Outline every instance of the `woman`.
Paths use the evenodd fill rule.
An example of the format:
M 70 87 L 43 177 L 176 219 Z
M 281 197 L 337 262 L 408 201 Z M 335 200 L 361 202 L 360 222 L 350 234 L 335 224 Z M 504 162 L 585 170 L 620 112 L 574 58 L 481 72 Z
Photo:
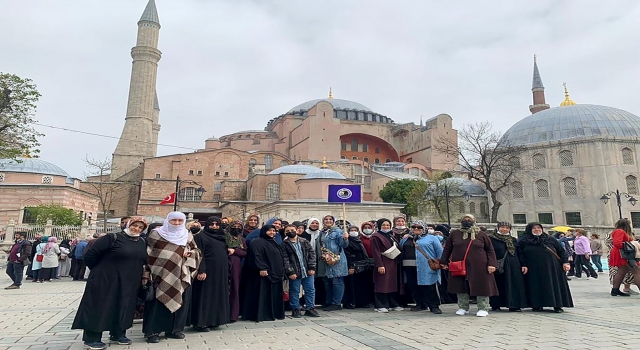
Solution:
M 399 306 L 397 299 L 398 295 L 402 288 L 401 284 L 399 266 L 398 260 L 400 255 L 398 244 L 393 236 L 391 228 L 391 221 L 387 219 L 383 218 L 377 221 L 377 232 L 371 237 L 372 257 L 374 260 L 374 307 L 376 312 L 385 313 L 389 312 L 389 309 L 402 312 L 403 308 Z
M 431 313 L 438 314 L 443 314 L 439 307 L 440 303 L 440 299 L 438 295 L 437 285 L 440 281 L 440 273 L 439 269 L 433 270 L 428 261 L 439 259 L 443 252 L 443 248 L 437 236 L 424 232 L 425 228 L 424 222 L 419 219 L 411 223 L 411 228 L 415 236 L 414 241 L 416 253 L 416 283 L 412 292 L 416 305 L 411 311 L 425 310 L 429 309 Z
M 602 273 L 603 269 L 601 261 L 602 251 L 602 245 L 600 241 L 600 235 L 593 233 L 590 237 L 590 247 L 592 252 L 591 256 L 591 261 L 596 267 L 598 273 Z
M 230 315 L 230 322 L 232 323 L 237 321 L 240 313 L 240 288 L 242 268 L 242 262 L 247 254 L 245 240 L 242 236 L 243 232 L 243 225 L 241 221 L 234 221 L 231 225 L 225 237 L 229 255 L 228 259 L 230 268 L 229 291 Z
M 410 234 L 412 232 L 407 228 L 406 224 L 406 220 L 404 216 L 400 215 L 393 218 L 393 229 L 392 227 L 393 235 L 394 237 L 397 242 L 400 242 L 405 236 Z
M 609 258 L 609 267 L 617 267 L 617 273 L 613 279 L 613 287 L 611 291 L 611 296 L 630 296 L 630 293 L 625 293 L 619 290 L 620 286 L 623 282 L 626 274 L 630 272 L 633 274 L 633 281 L 640 289 L 640 268 L 636 267 L 637 263 L 631 266 L 627 260 L 622 258 L 620 254 L 620 249 L 622 249 L 625 242 L 630 242 L 634 240 L 630 221 L 627 219 L 620 219 L 616 224 L 615 230 L 611 233 L 612 241 L 612 246 Z
M 91 270 L 80 305 L 73 322 L 72 329 L 83 329 L 83 340 L 86 347 L 90 349 L 106 349 L 106 345 L 101 340 L 103 331 L 110 331 L 110 340 L 121 345 L 131 345 L 131 340 L 126 337 L 126 330 L 132 327 L 134 311 L 138 291 L 141 285 L 144 265 L 147 259 L 146 243 L 139 237 L 148 225 L 143 217 L 135 216 L 130 218 L 125 229 L 119 233 L 108 234 L 98 239 L 84 254 L 84 261 Z
M 375 232 L 374 228 L 375 226 L 370 223 L 369 221 L 362 223 L 361 227 L 360 227 L 362 235 L 361 236 L 361 240 L 363 244 L 368 256 L 370 257 L 372 256 L 371 245 L 371 238 L 372 236 Z
M 524 275 L 525 287 L 528 297 L 528 305 L 538 312 L 542 311 L 544 307 L 553 307 L 556 313 L 563 312 L 563 307 L 574 307 L 568 283 L 565 274 L 570 268 L 567 252 L 556 239 L 547 235 L 543 230 L 542 223 L 529 223 L 526 228 L 524 237 L 519 241 L 517 249 Z
M 629 294 L 639 294 L 632 290 L 630 285 L 634 283 L 634 276 L 633 271 L 628 271 L 624 276 L 623 281 L 624 287 L 622 292 Z M 613 247 L 612 232 L 607 233 L 605 237 L 605 243 L 607 247 L 608 254 L 607 259 L 608 261 Z M 608 265 L 609 277 L 609 281 L 611 285 L 613 285 L 613 281 L 618 272 L 618 267 Z
M 316 276 L 321 277 L 324 285 L 325 298 L 324 311 L 334 311 L 342 309 L 341 303 L 344 295 L 344 277 L 348 275 L 348 267 L 346 257 L 344 250 L 348 245 L 348 232 L 343 232 L 339 227 L 335 226 L 335 218 L 331 215 L 326 215 L 323 219 L 323 227 L 316 240 L 315 248 L 318 261 Z M 340 257 L 337 263 L 332 266 L 328 265 L 321 257 L 323 248 Z
M 43 249 L 48 243 L 49 236 L 43 236 L 38 244 L 34 242 L 35 250 L 35 255 L 33 255 L 32 267 L 32 271 L 33 277 L 32 282 L 38 282 L 42 283 L 43 279 L 41 278 L 42 268 L 42 263 L 44 259 Z M 38 261 L 38 255 L 43 256 L 39 259 L 42 261 Z
M 442 267 L 447 270 L 452 262 L 462 261 L 466 268 L 466 276 L 454 276 L 449 270 L 448 292 L 457 294 L 459 309 L 455 315 L 465 315 L 469 313 L 470 297 L 476 296 L 478 309 L 476 316 L 481 317 L 488 317 L 489 298 L 498 294 L 496 283 L 493 274 L 496 270 L 497 260 L 491 241 L 486 232 L 481 232 L 473 215 L 467 214 L 461 218 L 461 228 L 451 230 L 441 260 Z
M 418 302 L 413 295 L 417 293 L 418 279 L 416 263 L 416 255 L 419 254 L 416 248 L 416 241 L 418 237 L 424 233 L 424 224 L 421 220 L 419 225 L 411 227 L 411 232 L 399 238 L 398 239 L 394 232 L 394 237 L 400 242 L 399 247 L 402 254 L 400 256 L 398 260 L 401 262 L 402 280 L 404 283 L 404 287 L 405 293 L 400 302 L 400 306 L 406 306 L 411 303 L 416 302 L 415 306 L 411 308 L 411 311 L 418 311 L 425 310 L 427 307 Z
M 57 237 L 49 237 L 45 245 L 42 250 L 43 259 L 40 270 L 38 274 L 38 278 L 40 282 L 46 281 L 47 282 L 51 282 L 51 279 L 57 277 L 56 273 L 59 263 L 59 256 L 61 251 L 57 244 Z
M 191 323 L 194 329 L 201 332 L 208 332 L 213 329 L 217 329 L 221 325 L 229 323 L 229 264 L 226 240 L 226 235 L 222 227 L 221 219 L 214 216 L 207 218 L 203 231 L 193 238 L 202 255 L 202 259 L 198 268 L 197 278 L 193 281 L 191 315 Z
M 252 214 L 247 218 L 243 228 L 243 237 L 245 238 L 253 231 L 259 228 L 259 216 L 255 214 Z
M 59 248 L 60 248 L 59 271 L 58 269 L 59 277 L 69 277 L 71 268 L 71 260 L 70 253 L 71 251 L 70 240 L 66 239 L 61 242 Z
M 243 301 L 243 309 L 242 316 L 243 320 L 249 320 L 257 322 L 266 321 L 272 321 L 285 318 L 283 295 L 283 281 L 285 277 L 283 253 L 274 238 L 278 234 L 274 225 L 265 225 L 261 228 L 259 237 L 253 240 L 252 244 L 248 248 L 246 261 L 243 268 L 243 275 L 246 280 L 246 289 Z
M 147 262 L 150 270 L 150 277 L 155 287 L 155 298 L 145 303 L 142 329 L 148 343 L 156 343 L 160 342 L 159 334 L 163 332 L 167 338 L 184 339 L 184 327 L 189 323 L 192 281 L 196 274 L 201 260 L 201 253 L 196 244 L 192 235 L 185 227 L 186 216 L 180 212 L 170 212 L 165 220 L 163 225 L 149 233 L 146 239 L 148 254 L 149 254 Z
M 511 224 L 508 222 L 498 222 L 497 232 L 491 232 L 489 236 L 499 263 L 502 258 L 502 272 L 498 271 L 495 272 L 495 279 L 498 290 L 498 295 L 490 297 L 490 304 L 493 311 L 499 311 L 501 307 L 506 307 L 512 312 L 519 312 L 522 308 L 527 307 L 527 304 L 523 274 L 524 270 L 521 265 L 519 256 L 517 250 L 517 239 L 511 236 Z
M 321 261 L 321 257 L 319 253 L 320 248 L 316 247 L 316 246 L 320 232 L 321 224 L 320 220 L 316 218 L 309 218 L 307 221 L 307 227 L 304 232 L 300 236 L 308 241 L 311 245 L 312 249 L 316 252 L 316 256 L 317 262 L 316 267 Z M 316 270 L 316 274 L 314 279 L 315 295 L 315 300 L 324 302 L 326 296 L 323 279 L 319 277 Z
M 441 304 L 457 304 L 457 297 L 455 293 L 451 293 L 447 292 L 448 288 L 448 284 L 449 274 L 447 270 L 441 269 L 440 272 L 441 281 L 438 287 L 439 294 L 440 296 Z M 440 224 L 442 225 L 436 225 L 435 228 L 434 235 L 442 237 L 441 242 L 444 248 L 447 244 L 448 239 L 450 230 L 448 226 Z
M 368 308 L 372 305 L 373 299 L 373 287 L 372 272 L 373 264 L 370 260 L 362 241 L 358 226 L 353 225 L 349 227 L 348 245 L 344 250 L 348 265 L 348 271 L 349 275 L 345 277 L 345 292 L 342 301 L 344 307 L 348 309 L 361 308 Z

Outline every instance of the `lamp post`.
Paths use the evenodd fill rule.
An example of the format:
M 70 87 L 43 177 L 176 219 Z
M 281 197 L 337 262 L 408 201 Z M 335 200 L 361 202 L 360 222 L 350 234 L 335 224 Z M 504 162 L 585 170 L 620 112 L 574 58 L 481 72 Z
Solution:
M 200 187 L 196 189 L 196 195 L 200 200 L 202 196 L 206 191 L 200 184 L 194 181 L 190 180 L 180 180 L 180 176 L 177 176 L 175 186 L 175 193 L 174 206 L 173 211 L 177 211 L 179 193 L 181 185 L 184 183 L 196 185 L 200 186 Z
M 451 189 L 448 184 L 446 180 L 442 182 L 444 182 L 443 192 L 445 199 L 447 215 L 447 221 L 449 226 L 451 226 L 450 211 L 450 195 Z M 428 200 L 433 201 L 435 197 L 434 193 L 430 188 L 426 193 L 425 195 Z M 463 198 L 467 201 L 469 201 L 471 196 L 470 195 L 466 190 L 462 195 Z
M 619 219 L 622 219 L 622 211 L 621 207 L 622 203 L 622 195 L 623 197 L 628 198 L 628 202 L 633 206 L 637 203 L 637 199 L 634 198 L 634 197 L 627 193 L 623 192 L 620 192 L 617 188 L 615 192 L 612 191 L 602 195 L 600 199 L 605 205 L 607 204 L 609 200 L 611 195 L 615 195 L 619 213 Z

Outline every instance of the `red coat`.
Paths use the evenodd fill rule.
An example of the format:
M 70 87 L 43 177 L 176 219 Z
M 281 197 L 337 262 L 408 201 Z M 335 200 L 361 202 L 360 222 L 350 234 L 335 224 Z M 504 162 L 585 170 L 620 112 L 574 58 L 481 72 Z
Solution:
M 615 229 L 611 235 L 613 248 L 612 246 L 609 256 L 609 266 L 617 267 L 627 265 L 627 260 L 622 258 L 620 254 L 620 250 L 623 246 L 623 242 L 629 242 L 630 240 L 627 234 L 624 230 L 620 229 Z

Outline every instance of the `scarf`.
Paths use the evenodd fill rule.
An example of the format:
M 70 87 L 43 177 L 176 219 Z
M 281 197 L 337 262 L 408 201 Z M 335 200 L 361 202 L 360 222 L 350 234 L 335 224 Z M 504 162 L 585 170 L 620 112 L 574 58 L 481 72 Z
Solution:
M 512 238 L 510 234 L 506 235 L 501 234 L 497 232 L 493 232 L 489 233 L 490 237 L 502 242 L 506 244 L 508 253 L 513 256 L 515 255 L 515 249 L 516 249 Z
M 313 250 L 315 251 L 316 247 L 316 242 L 317 238 L 320 233 L 320 221 L 316 218 L 310 218 L 307 223 L 307 227 L 306 231 L 310 236 L 310 243 Z M 319 229 L 313 232 L 310 228 L 310 224 L 314 221 L 318 222 L 319 226 Z
M 528 243 L 532 245 L 547 245 L 545 244 L 549 239 L 550 238 L 548 234 L 543 231 L 543 232 L 540 236 L 533 235 L 532 230 L 534 226 L 539 226 L 543 228 L 542 224 L 538 223 L 530 223 L 526 226 L 524 240 Z
M 165 240 L 173 244 L 181 246 L 187 245 L 186 244 L 189 236 L 189 232 L 184 225 L 171 225 L 169 220 L 176 219 L 182 219 L 186 221 L 186 217 L 183 213 L 179 212 L 173 212 L 169 213 L 162 226 L 156 229 L 159 235 Z
M 239 224 L 242 225 L 242 222 L 238 221 L 234 221 L 229 227 L 228 231 L 225 236 L 226 243 L 228 248 L 235 249 L 239 248 L 244 249 L 244 246 L 242 240 L 242 228 L 240 234 L 237 236 L 233 236 L 230 232 L 231 228 L 234 226 Z
M 226 236 L 225 232 L 221 227 L 221 219 L 214 216 L 212 216 L 206 219 L 205 225 L 202 232 L 208 236 L 216 240 L 226 242 Z M 218 229 L 210 229 L 210 225 L 215 222 L 218 223 Z
M 44 255 L 45 252 L 46 253 L 50 250 L 56 245 L 57 239 L 56 237 L 52 237 L 48 239 L 48 241 L 42 251 Z
M 385 218 L 381 218 L 376 222 L 376 226 L 379 233 L 388 240 L 392 246 L 395 241 L 396 240 L 392 237 L 393 231 L 393 230 L 390 231 L 385 233 L 381 231 L 381 227 L 384 222 L 389 222 L 387 223 L 391 224 L 391 221 Z

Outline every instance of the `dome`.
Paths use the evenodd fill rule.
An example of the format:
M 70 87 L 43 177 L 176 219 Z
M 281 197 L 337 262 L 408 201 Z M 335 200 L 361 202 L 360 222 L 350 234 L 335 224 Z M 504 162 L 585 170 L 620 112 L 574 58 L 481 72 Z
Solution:
M 346 178 L 340 173 L 336 171 L 330 169 L 324 168 L 316 168 L 316 170 L 305 175 L 302 179 L 334 179 L 345 180 Z
M 288 174 L 307 174 L 319 170 L 319 168 L 308 165 L 294 164 L 292 165 L 288 165 L 274 169 L 267 175 Z
M 289 110 L 288 113 L 289 114 L 293 113 L 306 112 L 314 106 L 321 101 L 329 102 L 335 110 L 356 110 L 360 111 L 373 112 L 372 110 L 365 106 L 359 103 L 347 100 L 328 98 L 322 99 L 317 99 L 305 102 L 294 107 Z
M 0 172 L 7 172 L 30 173 L 62 176 L 69 177 L 69 175 L 61 168 L 53 164 L 37 158 L 20 158 L 21 163 L 11 159 L 0 159 Z
M 606 106 L 583 104 L 577 104 L 547 109 L 524 118 L 512 126 L 503 136 L 504 145 L 515 146 L 522 146 L 551 141 L 557 141 L 585 137 L 640 138 L 640 117 L 622 110 Z
M 456 189 L 452 191 L 452 196 L 460 196 L 466 192 L 467 193 L 472 196 L 486 196 L 486 190 L 479 184 L 467 179 L 463 178 L 451 177 L 453 178 L 449 178 L 441 180 L 438 183 L 442 185 L 447 184 L 454 186 Z M 454 193 L 458 191 L 460 193 Z

